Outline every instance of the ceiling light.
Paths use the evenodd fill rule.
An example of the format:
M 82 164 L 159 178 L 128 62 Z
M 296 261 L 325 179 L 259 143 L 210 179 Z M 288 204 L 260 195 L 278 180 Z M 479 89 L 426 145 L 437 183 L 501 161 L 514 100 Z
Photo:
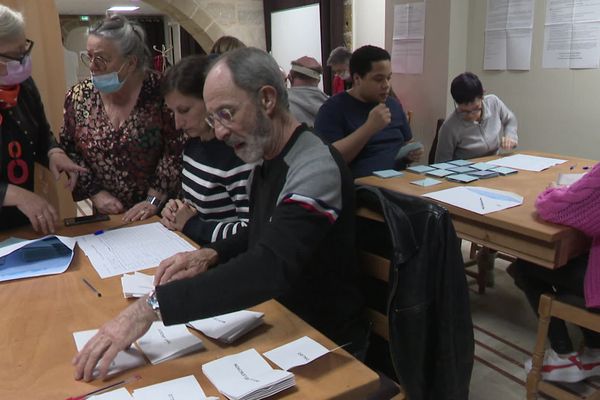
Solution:
M 135 6 L 112 6 L 114 7 L 110 7 L 107 11 L 116 11 L 114 12 L 123 11 L 134 11 L 140 8 L 141 7 Z

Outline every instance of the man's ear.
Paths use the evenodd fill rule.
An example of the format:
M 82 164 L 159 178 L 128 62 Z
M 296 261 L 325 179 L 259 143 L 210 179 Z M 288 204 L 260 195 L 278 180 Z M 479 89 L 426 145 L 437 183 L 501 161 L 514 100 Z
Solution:
M 277 92 L 274 87 L 269 85 L 264 85 L 259 91 L 259 101 L 261 106 L 269 116 L 271 116 L 276 106 L 277 100 Z

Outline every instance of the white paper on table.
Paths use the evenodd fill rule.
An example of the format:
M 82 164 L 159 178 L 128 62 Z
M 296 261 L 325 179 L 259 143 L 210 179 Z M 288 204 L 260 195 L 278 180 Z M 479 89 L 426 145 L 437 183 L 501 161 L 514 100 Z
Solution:
M 85 253 L 101 278 L 105 278 L 157 266 L 163 260 L 179 252 L 195 250 L 194 247 L 178 235 L 164 227 L 160 222 L 107 231 L 98 235 L 85 235 L 77 238 L 79 246 Z
M 214 386 L 222 393 L 230 399 L 237 399 L 246 397 L 253 393 L 258 395 L 251 398 L 263 398 L 293 386 L 295 385 L 294 376 L 292 373 L 285 371 L 272 369 L 270 365 L 264 360 L 256 350 L 253 348 L 240 353 L 224 357 L 202 365 L 202 371 Z
M 521 154 L 515 154 L 515 155 L 504 157 L 489 161 L 487 163 L 499 166 L 523 170 L 538 172 L 559 164 L 566 162 L 567 160 Z
M 77 242 L 75 238 L 56 235 L 48 235 L 39 239 L 19 241 L 0 248 L 0 258 L 4 258 L 0 263 L 0 282 L 9 280 L 48 275 L 57 274 L 65 272 L 72 261 L 73 255 L 73 250 Z M 17 251 L 26 246 L 52 237 L 56 238 L 71 250 L 70 256 L 59 257 L 35 261 L 26 261 L 19 257 Z
M 120 388 L 118 389 L 114 390 L 101 394 L 92 396 L 86 399 L 90 400 L 134 400 L 130 393 L 128 392 L 126 388 Z
M 154 289 L 153 281 L 154 277 L 153 276 L 137 272 L 132 273 L 134 274 L 125 274 L 121 277 L 121 281 L 123 292 L 125 298 L 136 297 L 142 297 L 147 294 Z
M 245 333 L 262 324 L 264 313 L 246 310 L 243 310 L 189 322 L 188 325 L 200 331 L 209 337 L 230 343 Z
M 133 390 L 133 396 L 134 400 L 186 400 L 193 399 L 202 400 L 206 399 L 206 395 L 197 380 L 192 374 L 187 376 L 167 381 Z
M 146 364 L 146 362 L 141 352 L 133 347 L 130 347 L 129 349 L 119 352 L 113 361 L 112 361 L 108 370 L 108 375 L 112 375 L 116 373 L 134 368 L 138 366 Z M 85 345 L 98 331 L 96 328 L 95 330 L 91 330 L 75 332 L 73 334 L 77 350 L 81 351 Z M 100 372 L 97 367 L 92 374 L 95 376 Z
M 154 321 L 147 332 L 142 337 L 137 340 L 136 344 L 151 362 L 154 365 L 202 349 L 203 345 L 201 339 L 189 332 L 185 324 L 166 326 L 160 321 Z
M 305 336 L 286 344 L 264 353 L 262 354 L 282 369 L 284 370 L 288 370 L 294 367 L 307 364 L 324 355 L 330 352 L 328 349 L 314 340 L 306 336 Z
M 463 186 L 459 186 L 448 189 L 423 194 L 423 196 L 449 204 L 483 215 L 521 205 L 523 202 L 523 197 L 511 192 L 503 191 L 481 187 L 474 186 L 470 187 Z
M 559 173 L 558 175 L 557 182 L 556 180 L 557 185 L 566 186 L 568 186 L 576 182 L 580 179 L 586 174 L 584 173 Z

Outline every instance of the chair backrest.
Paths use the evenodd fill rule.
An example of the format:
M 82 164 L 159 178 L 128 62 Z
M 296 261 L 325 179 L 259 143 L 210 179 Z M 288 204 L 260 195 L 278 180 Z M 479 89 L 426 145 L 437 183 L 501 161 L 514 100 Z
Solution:
M 428 159 L 428 163 L 431 164 L 435 163 L 436 150 L 438 141 L 439 131 L 445 119 L 441 118 L 439 120 L 438 118 L 436 125 L 436 129 L 433 141 L 429 152 Z

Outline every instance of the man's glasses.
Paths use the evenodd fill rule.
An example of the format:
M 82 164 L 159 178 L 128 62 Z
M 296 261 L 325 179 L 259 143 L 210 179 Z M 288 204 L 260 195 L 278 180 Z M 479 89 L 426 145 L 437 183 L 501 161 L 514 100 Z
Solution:
M 215 112 L 208 114 L 205 120 L 209 127 L 214 130 L 216 122 L 219 122 L 222 126 L 226 128 L 230 126 L 233 122 L 233 118 L 234 114 L 230 109 L 226 108 L 221 108 Z
M 34 44 L 34 42 L 26 38 L 26 42 L 25 49 L 21 54 L 17 56 L 13 55 L 5 54 L 0 53 L 0 58 L 5 59 L 9 61 L 16 61 L 22 64 L 24 59 L 30 54 Z
M 81 53 L 80 58 L 84 65 L 90 69 L 93 64 L 97 69 L 101 70 L 105 70 L 110 62 L 110 61 L 106 59 L 101 56 L 90 56 L 89 54 L 85 53 Z

